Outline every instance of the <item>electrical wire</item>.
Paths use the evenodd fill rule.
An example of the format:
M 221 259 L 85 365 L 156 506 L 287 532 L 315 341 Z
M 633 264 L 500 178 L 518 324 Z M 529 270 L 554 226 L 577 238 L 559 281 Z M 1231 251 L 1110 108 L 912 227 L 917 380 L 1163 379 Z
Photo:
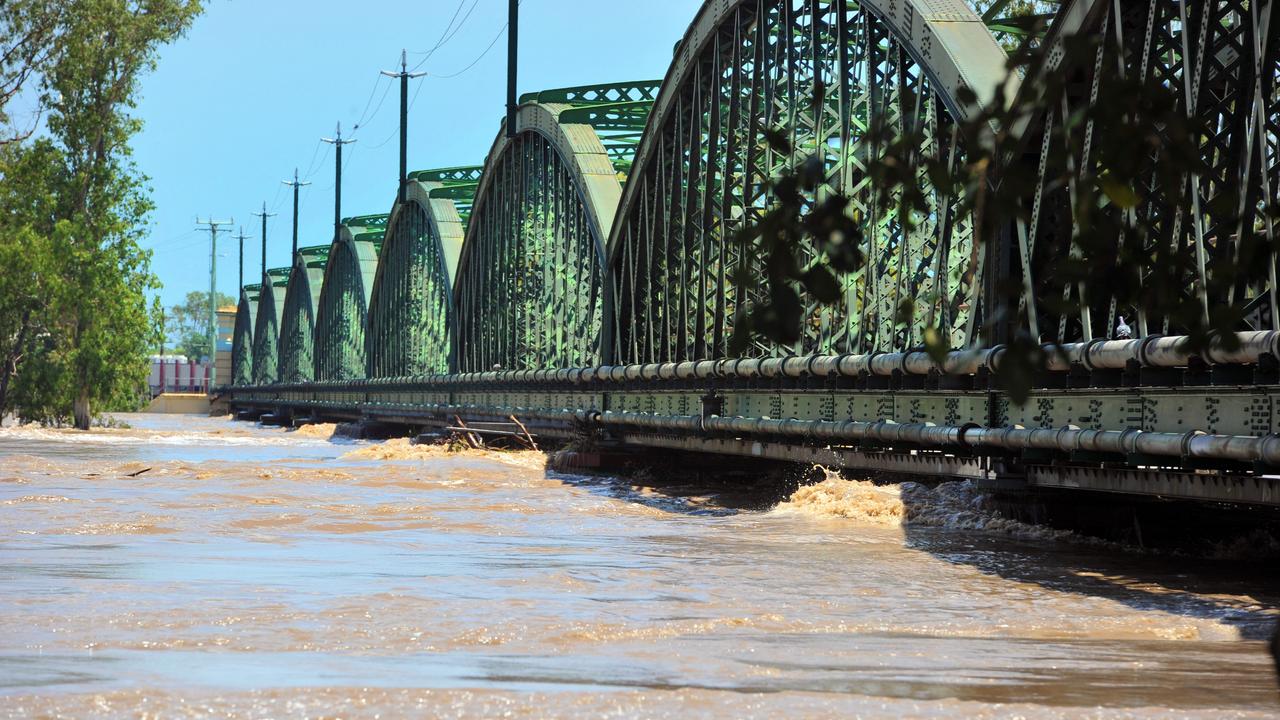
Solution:
M 367 146 L 367 150 L 374 150 L 379 149 L 387 144 L 393 139 L 399 135 L 399 128 L 397 127 L 389 136 L 379 143 L 371 146 Z M 412 110 L 418 96 L 422 89 L 422 84 L 420 83 L 417 87 L 408 105 L 408 109 Z
M 327 156 L 330 149 L 330 145 L 320 140 L 317 140 L 317 150 L 313 155 L 313 159 L 307 170 L 303 175 L 303 180 L 309 181 L 319 169 L 324 160 Z M 320 144 L 324 146 L 323 154 L 320 152 L 319 148 Z
M 462 28 L 471 15 L 478 3 L 478 0 L 473 0 L 473 2 L 466 14 L 454 29 L 439 45 L 442 47 L 453 39 Z
M 471 69 L 483 59 L 492 49 L 507 30 L 510 23 L 504 23 L 499 31 L 484 51 L 469 64 L 457 72 L 449 74 L 436 74 L 431 77 L 438 79 L 448 79 L 455 78 L 465 73 Z
M 170 248 L 183 241 L 190 240 L 190 236 L 195 233 L 202 232 L 201 230 L 193 229 L 186 232 L 171 237 L 151 245 L 148 249 L 153 250 Z
M 360 118 L 356 124 L 357 126 L 364 121 L 366 115 L 373 101 L 373 99 L 382 80 L 385 77 L 380 74 L 375 78 L 375 83 L 371 90 L 370 94 L 362 111 Z
M 372 114 L 366 119 L 362 118 L 359 122 L 356 123 L 352 130 L 352 137 L 356 135 L 359 129 L 365 126 L 374 119 L 375 119 L 392 87 L 395 84 L 389 82 Z M 379 77 L 386 77 L 380 74 Z
M 416 71 L 445 43 L 450 31 L 453 27 L 458 15 L 467 0 L 460 0 L 458 6 L 445 29 L 433 47 L 426 51 L 417 52 L 413 53 L 425 55 L 425 57 L 415 65 L 412 71 Z M 475 0 L 473 0 L 472 9 L 475 5 Z

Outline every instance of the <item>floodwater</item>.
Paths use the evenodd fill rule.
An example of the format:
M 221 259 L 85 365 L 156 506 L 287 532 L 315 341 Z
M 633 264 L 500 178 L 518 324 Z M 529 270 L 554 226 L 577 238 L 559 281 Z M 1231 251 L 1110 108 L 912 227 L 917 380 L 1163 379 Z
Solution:
M 1133 717 L 1271 717 L 1280 707 L 1274 670 L 1265 648 L 1280 599 L 1270 561 L 1213 561 L 1151 555 L 998 520 L 963 482 L 898 490 L 833 478 L 800 490 L 783 504 L 748 509 L 693 488 L 674 489 L 549 473 L 539 453 L 448 453 L 431 447 L 328 440 L 324 430 L 293 432 L 218 419 L 165 416 L 123 416 L 134 428 L 79 433 L 25 428 L 0 430 L 0 716 L 213 717 Z

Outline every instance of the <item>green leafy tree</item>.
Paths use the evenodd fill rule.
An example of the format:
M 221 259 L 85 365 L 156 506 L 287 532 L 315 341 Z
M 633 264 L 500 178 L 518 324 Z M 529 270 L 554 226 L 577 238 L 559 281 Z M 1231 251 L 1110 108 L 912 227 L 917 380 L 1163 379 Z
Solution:
M 0 4 L 0 144 L 16 143 L 29 138 L 38 126 L 41 108 L 37 107 L 33 118 L 12 118 L 9 110 L 11 101 L 30 91 L 35 82 L 51 63 L 59 51 L 59 40 L 70 4 L 55 0 L 7 0 Z
M 61 153 L 46 139 L 23 148 L 15 144 L 0 147 L 0 218 L 6 229 L 0 236 L 0 308 L 0 421 L 14 409 L 14 389 L 19 370 L 51 336 L 53 319 L 49 311 L 51 298 L 62 293 L 61 264 L 56 254 L 52 240 L 57 214 L 57 190 L 65 175 Z
M 46 112 L 50 138 L 15 146 L 3 160 L 22 173 L 0 176 L 0 200 L 9 199 L 3 208 L 23 231 L 11 233 L 0 251 L 25 263 L 18 279 L 4 283 L 24 283 L 32 290 L 3 301 L 0 342 L 7 361 L 0 378 L 5 385 L 0 403 L 13 403 L 23 417 L 56 422 L 71 416 L 77 428 L 88 429 L 94 409 L 129 406 L 146 377 L 146 356 L 157 329 L 145 295 L 157 285 L 149 267 L 150 254 L 139 247 L 152 206 L 145 179 L 132 160 L 128 141 L 142 126 L 132 114 L 141 75 L 154 66 L 157 48 L 182 34 L 202 8 L 199 0 L 75 0 L 60 3 L 12 0 L 0 9 L 0 30 L 20 33 L 7 42 L 20 50 L 0 65 L 0 94 L 22 85 L 38 74 L 41 109 Z M 40 203 L 19 199 L 33 187 Z M 38 43 L 47 50 L 33 52 L 22 43 Z
M 209 298 L 208 292 L 194 291 L 188 293 L 182 303 L 171 306 L 165 314 L 165 335 L 173 352 L 195 359 L 210 355 L 208 328 Z M 236 304 L 235 299 L 223 293 L 217 293 L 217 308 Z

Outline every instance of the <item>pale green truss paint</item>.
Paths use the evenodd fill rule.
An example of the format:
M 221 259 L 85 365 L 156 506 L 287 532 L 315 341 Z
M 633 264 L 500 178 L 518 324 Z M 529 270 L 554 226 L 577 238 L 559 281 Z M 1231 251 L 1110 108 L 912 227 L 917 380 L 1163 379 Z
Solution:
M 395 377 L 448 372 L 451 366 L 452 333 L 451 302 L 452 287 L 473 197 L 481 171 L 481 167 L 457 167 L 411 173 L 404 203 L 393 210 L 388 237 L 375 281 L 370 310 L 367 343 L 369 377 Z
M 232 385 L 245 386 L 254 384 L 252 355 L 253 347 L 253 333 L 261 285 L 246 285 L 242 290 L 237 309 L 233 338 L 232 361 Z
M 268 270 L 263 280 L 258 303 L 253 336 L 253 376 L 254 384 L 270 384 L 279 381 L 279 331 L 281 326 L 286 290 L 291 268 L 283 267 Z
M 934 191 L 923 174 L 920 180 L 930 209 L 905 221 L 899 215 L 878 213 L 870 180 L 861 169 L 879 151 L 867 131 L 878 123 L 925 128 L 928 139 L 919 152 L 955 163 L 964 163 L 964 149 L 953 140 L 955 88 L 934 80 L 948 75 L 949 47 L 931 35 L 927 66 L 911 48 L 922 39 L 906 37 L 877 4 L 775 2 L 708 3 L 690 29 L 665 84 L 610 236 L 610 261 L 615 293 L 611 356 L 613 362 L 659 362 L 725 357 L 735 315 L 748 304 L 765 300 L 756 289 L 732 283 L 733 272 L 746 265 L 762 278 L 761 258 L 740 249 L 733 236 L 760 216 L 771 203 L 770 181 L 793 168 L 797 158 L 818 157 L 826 169 L 825 191 L 837 191 L 852 199 L 850 210 L 863 226 L 866 264 L 843 281 L 843 301 L 828 306 L 809 299 L 802 317 L 802 339 L 793 347 L 758 344 L 748 355 L 831 354 L 884 351 L 920 346 L 926 326 L 937 325 L 959 348 L 969 344 L 979 268 L 968 218 L 948 195 Z M 1004 54 L 975 16 L 956 15 L 945 22 L 950 37 L 965 37 L 970 83 L 988 93 L 1001 76 Z M 782 154 L 760 140 L 760 128 L 780 129 L 797 152 Z M 933 18 L 908 31 L 926 36 Z M 819 251 L 809 245 L 801 262 L 815 261 Z M 814 97 L 825 100 L 815 113 Z
M 457 327 L 456 368 L 476 372 L 494 367 L 525 369 L 591 365 L 601 360 L 600 336 L 605 308 L 603 262 L 604 242 L 659 84 L 655 81 L 573 87 L 528 94 L 522 98 L 514 139 L 501 134 L 490 151 L 468 226 L 453 301 Z
M 325 245 L 299 248 L 287 287 L 279 343 L 279 382 L 304 382 L 314 379 L 314 354 L 315 320 L 331 246 Z
M 328 252 L 321 291 L 318 298 L 315 328 L 314 375 L 317 380 L 345 380 L 365 377 L 365 333 L 370 295 L 385 232 L 387 215 L 368 215 L 346 219 Z

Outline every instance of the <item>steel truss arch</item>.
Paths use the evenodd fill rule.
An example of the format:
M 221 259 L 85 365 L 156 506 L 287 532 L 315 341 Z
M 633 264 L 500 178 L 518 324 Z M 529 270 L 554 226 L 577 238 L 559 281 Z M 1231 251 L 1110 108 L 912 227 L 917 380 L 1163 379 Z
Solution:
M 295 255 L 286 291 L 280 327 L 278 382 L 305 382 L 314 379 L 314 352 L 315 320 L 321 294 L 330 247 L 326 245 L 299 248 Z
M 383 214 L 344 219 L 330 250 L 324 273 L 323 286 L 317 302 L 314 348 L 314 377 L 318 380 L 351 380 L 365 377 L 365 344 L 368 310 L 374 275 L 378 266 L 386 219 Z
M 237 308 L 232 343 L 232 373 L 231 384 L 237 386 L 247 386 L 254 384 L 253 369 L 253 333 L 261 285 L 249 285 L 242 288 Z
M 950 130 L 966 110 L 956 98 L 961 87 L 972 88 L 980 103 L 991 101 L 1002 82 L 1008 97 L 1018 82 L 1005 71 L 1007 57 L 978 15 L 962 0 L 836 0 L 724 0 L 705 3 L 682 40 L 651 115 L 609 239 L 609 266 L 615 300 L 611 326 L 613 362 L 682 361 L 726 356 L 735 312 L 755 297 L 753 289 L 735 288 L 730 279 L 740 264 L 756 262 L 741 254 L 731 238 L 769 205 L 768 182 L 808 153 L 824 161 L 828 186 L 850 197 L 866 236 L 864 267 L 843 282 L 843 300 L 833 307 L 811 303 L 804 308 L 802 340 L 794 347 L 756 346 L 750 354 L 873 352 L 919 346 L 926 323 L 938 324 L 957 347 L 971 343 L 981 302 L 983 253 L 975 252 L 968 223 L 953 200 L 929 189 L 931 209 L 908 232 L 898 217 L 878 217 L 871 201 L 873 189 L 860 170 L 875 150 L 866 131 L 874 122 L 924 124 L 932 137 L 920 151 L 959 163 L 964 151 Z M 780 127 L 797 150 L 796 157 L 779 155 L 760 139 L 760 127 Z M 914 302 L 913 322 L 900 323 L 898 307 Z M 813 110 L 818 95 L 824 97 L 820 113 Z
M 523 96 L 512 139 L 501 131 L 487 156 L 461 254 L 453 296 L 456 368 L 461 371 L 487 370 L 496 364 L 509 368 L 543 368 L 591 365 L 601 361 L 601 333 L 606 304 L 603 264 L 606 234 L 611 226 L 634 149 L 634 140 L 646 117 L 657 86 L 653 82 L 560 89 Z
M 1276 0 L 1153 0 L 1118 3 L 1095 0 L 1072 0 L 1061 9 L 1046 41 L 1060 43 L 1076 32 L 1104 38 L 1090 67 L 1082 69 L 1068 96 L 1047 104 L 1048 110 L 1033 120 L 1028 137 L 1032 155 L 1042 168 L 1056 154 L 1068 154 L 1078 182 L 1089 169 L 1090 149 L 1096 137 L 1092 123 L 1081 128 L 1085 158 L 1049 142 L 1051 131 L 1092 102 L 1103 82 L 1121 76 L 1162 85 L 1176 96 L 1177 109 L 1196 125 L 1201 170 L 1173 185 L 1148 163 L 1147 173 L 1135 189 L 1140 201 L 1128 212 L 1108 205 L 1098 212 L 1121 214 L 1128 239 L 1141 238 L 1141 254 L 1148 258 L 1184 254 L 1193 258 L 1182 279 L 1181 297 L 1164 304 L 1173 307 L 1183 300 L 1207 318 L 1223 308 L 1247 304 L 1242 330 L 1280 330 L 1275 244 L 1280 240 L 1280 218 L 1274 213 L 1280 202 L 1280 35 Z M 1070 343 L 1119 338 L 1122 333 L 1137 339 L 1188 331 L 1175 312 L 1148 317 L 1143 307 L 1124 307 L 1103 287 L 1065 287 L 1052 276 L 1053 261 L 1067 252 L 1076 252 L 1070 193 L 1059 179 L 1042 176 L 1037 187 L 1029 188 L 1031 210 L 1019 256 L 1022 285 L 1031 289 L 1030 301 L 1050 297 L 1059 302 L 1038 304 L 1023 329 L 1047 342 Z M 1215 282 L 1215 267 L 1235 267 L 1240 261 L 1243 237 L 1263 240 L 1252 263 L 1263 264 L 1259 281 Z M 1149 276 L 1139 277 L 1141 295 L 1150 292 Z M 1096 250 L 1120 255 L 1121 238 L 1114 238 L 1117 247 Z M 1055 63 L 1046 72 L 1064 72 Z
M 253 384 L 258 385 L 272 384 L 279 380 L 279 332 L 282 322 L 286 290 L 291 268 L 271 268 L 264 275 L 260 289 L 254 326 L 252 355 L 253 361 Z
M 465 234 L 465 221 L 481 172 L 480 166 L 413 172 L 405 189 L 405 201 L 395 203 L 388 224 L 388 229 L 370 298 L 366 345 L 368 378 L 400 377 L 449 372 L 452 368 L 452 291 Z

